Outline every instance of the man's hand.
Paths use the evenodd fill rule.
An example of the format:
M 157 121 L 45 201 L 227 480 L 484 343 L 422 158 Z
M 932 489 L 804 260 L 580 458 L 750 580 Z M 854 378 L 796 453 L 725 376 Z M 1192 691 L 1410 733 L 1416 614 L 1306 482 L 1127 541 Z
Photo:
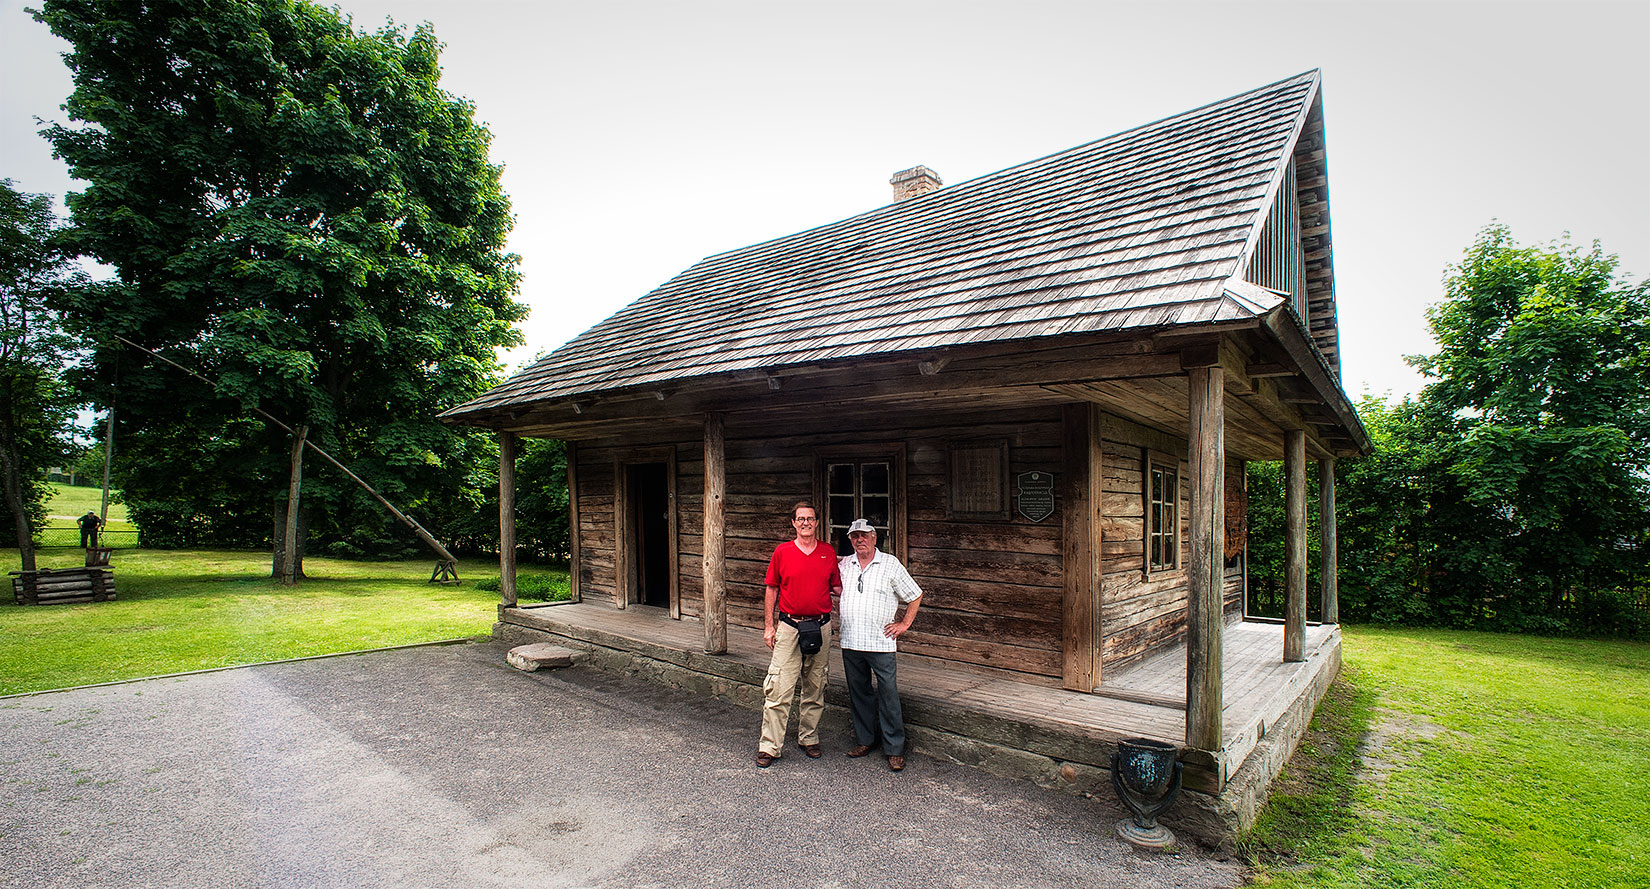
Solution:
M 905 632 L 909 629 L 910 622 L 894 622 L 885 626 L 883 632 L 886 637 L 892 639 L 897 639 Z
M 765 627 L 764 638 L 765 644 L 770 650 L 775 647 L 777 639 L 777 631 L 774 625 L 770 624 Z

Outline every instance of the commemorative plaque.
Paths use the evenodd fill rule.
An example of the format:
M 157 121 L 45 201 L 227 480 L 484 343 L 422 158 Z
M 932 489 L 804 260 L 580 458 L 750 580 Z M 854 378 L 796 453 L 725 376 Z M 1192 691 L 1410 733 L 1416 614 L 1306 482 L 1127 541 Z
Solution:
M 1056 476 L 1048 472 L 1033 471 L 1017 474 L 1017 484 L 1016 501 L 1018 512 L 1028 520 L 1034 522 L 1041 522 L 1053 514 L 1055 507 L 1054 482 Z

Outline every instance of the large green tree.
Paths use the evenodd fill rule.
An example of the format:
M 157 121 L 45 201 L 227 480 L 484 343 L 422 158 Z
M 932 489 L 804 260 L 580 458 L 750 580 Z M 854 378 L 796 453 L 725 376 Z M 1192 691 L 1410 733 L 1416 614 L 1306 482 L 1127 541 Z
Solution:
M 56 223 L 49 196 L 20 193 L 7 178 L 0 181 L 0 480 L 9 521 L 13 524 L 23 570 L 35 570 L 33 532 L 44 519 L 46 493 L 45 468 L 63 462 L 69 454 L 67 431 L 75 399 L 61 376 L 73 345 L 45 303 L 58 289 L 79 283 L 70 258 L 61 248 L 56 237 Z
M 1433 449 L 1426 459 L 1448 476 L 1435 480 L 1429 519 L 1458 536 L 1437 546 L 1436 583 L 1476 605 L 1484 621 L 1561 624 L 1565 614 L 1597 609 L 1596 595 L 1643 581 L 1646 535 L 1650 527 L 1650 286 L 1619 280 L 1616 259 L 1596 243 L 1587 251 L 1568 243 L 1520 247 L 1503 225 L 1488 227 L 1445 279 L 1445 299 L 1428 313 L 1438 351 L 1414 362 L 1434 380 L 1422 393 L 1418 421 Z
M 1346 619 L 1529 631 L 1634 634 L 1650 630 L 1650 287 L 1621 280 L 1614 256 L 1568 244 L 1520 246 L 1503 226 L 1490 226 L 1445 277 L 1445 296 L 1428 314 L 1438 351 L 1412 360 L 1432 378 L 1420 395 L 1393 404 L 1367 397 L 1358 407 L 1375 449 L 1370 457 L 1343 462 L 1338 470 L 1341 613 Z M 1264 608 L 1280 599 L 1282 555 L 1267 537 L 1282 537 L 1281 479 L 1275 465 L 1250 467 L 1252 517 L 1252 602 Z
M 35 15 L 73 47 L 65 56 L 76 82 L 65 108 L 74 123 L 51 125 L 43 133 L 87 189 L 68 198 L 77 248 L 118 272 L 111 290 L 66 301 L 64 309 L 97 343 L 86 370 L 88 389 L 119 409 L 116 455 L 130 510 L 152 543 L 229 543 L 268 539 L 271 502 L 285 496 L 288 444 L 281 434 L 243 416 L 252 403 L 298 427 L 406 508 L 462 501 L 473 462 L 486 456 L 484 441 L 434 421 L 436 413 L 477 393 L 497 376 L 497 349 L 518 342 L 517 258 L 503 249 L 512 218 L 474 108 L 440 89 L 439 44 L 428 26 L 366 33 L 308 0 L 48 0 Z M 317 469 L 306 474 L 302 496 L 315 536 L 345 554 L 393 549 L 411 540 L 346 481 Z M 218 382 L 207 387 L 122 346 L 112 336 L 121 335 L 199 370 Z

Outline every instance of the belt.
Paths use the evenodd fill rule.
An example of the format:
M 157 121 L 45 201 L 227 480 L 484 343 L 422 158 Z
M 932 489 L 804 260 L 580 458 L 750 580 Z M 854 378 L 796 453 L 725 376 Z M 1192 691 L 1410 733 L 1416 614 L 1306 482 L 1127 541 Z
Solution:
M 828 623 L 830 617 L 829 613 L 821 615 L 796 615 L 783 612 L 777 612 L 780 619 L 790 624 L 794 625 L 796 621 L 805 620 L 815 620 L 820 622 L 821 624 Z

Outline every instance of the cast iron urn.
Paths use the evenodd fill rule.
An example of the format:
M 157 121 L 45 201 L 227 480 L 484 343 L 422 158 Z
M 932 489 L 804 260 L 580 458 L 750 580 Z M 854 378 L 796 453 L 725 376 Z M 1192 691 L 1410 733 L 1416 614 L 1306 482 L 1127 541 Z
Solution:
M 1178 749 L 1174 744 L 1137 738 L 1120 741 L 1111 761 L 1113 784 L 1122 802 L 1133 814 L 1133 818 L 1120 821 L 1117 828 L 1120 838 L 1140 848 L 1160 849 L 1174 844 L 1174 834 L 1155 820 L 1172 805 L 1181 787 L 1182 766 L 1178 759 Z

